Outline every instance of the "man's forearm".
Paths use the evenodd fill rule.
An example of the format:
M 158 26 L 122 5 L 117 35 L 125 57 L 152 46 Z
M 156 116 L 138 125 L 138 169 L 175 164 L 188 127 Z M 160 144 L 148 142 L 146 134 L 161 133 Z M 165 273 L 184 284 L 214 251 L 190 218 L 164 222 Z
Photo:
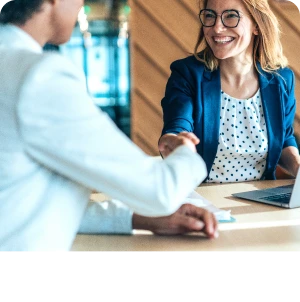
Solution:
M 132 218 L 132 228 L 138 230 L 147 230 L 152 231 L 153 223 L 153 219 L 155 218 L 151 218 L 149 217 L 143 216 L 133 213 Z

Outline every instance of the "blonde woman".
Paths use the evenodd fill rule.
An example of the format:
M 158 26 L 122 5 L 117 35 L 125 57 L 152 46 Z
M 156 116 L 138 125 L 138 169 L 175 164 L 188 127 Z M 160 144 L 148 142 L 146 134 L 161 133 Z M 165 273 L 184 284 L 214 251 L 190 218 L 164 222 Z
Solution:
M 202 6 L 199 14 L 201 28 L 193 56 L 172 63 L 171 67 L 172 73 L 166 88 L 166 94 L 162 101 L 164 116 L 164 126 L 159 144 L 159 150 L 164 157 L 184 138 L 196 144 L 200 138 L 197 150 L 206 163 L 209 174 L 207 182 L 234 182 L 267 179 L 275 179 L 276 165 L 280 165 L 292 175 L 296 176 L 300 163 L 299 154 L 294 136 L 293 123 L 296 103 L 294 95 L 294 73 L 287 67 L 287 61 L 282 52 L 278 22 L 266 0 L 207 0 L 201 2 Z

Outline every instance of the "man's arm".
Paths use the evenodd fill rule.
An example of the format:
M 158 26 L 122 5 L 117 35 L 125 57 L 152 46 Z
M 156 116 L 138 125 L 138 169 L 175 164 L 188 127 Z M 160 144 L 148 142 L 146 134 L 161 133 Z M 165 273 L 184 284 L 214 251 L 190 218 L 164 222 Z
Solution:
M 209 238 L 218 238 L 217 223 L 215 216 L 211 213 L 204 209 L 195 206 L 191 204 L 183 204 L 176 212 L 171 215 L 163 217 L 146 217 L 135 214 L 133 214 L 133 229 L 141 229 L 148 230 L 158 235 L 178 235 L 187 233 L 192 232 L 202 232 L 206 234 Z
M 88 205 L 82 220 L 80 228 L 78 232 L 86 234 L 132 234 L 132 229 L 141 230 L 147 230 L 159 235 L 177 235 L 192 232 L 202 232 L 210 238 L 218 238 L 217 226 L 217 222 L 213 214 L 203 209 L 190 204 L 184 204 L 174 213 L 168 216 L 162 217 L 148 217 L 139 215 L 132 212 L 130 209 L 120 202 L 116 200 L 109 200 L 111 201 L 97 202 L 90 202 Z
M 204 161 L 184 143 L 163 161 L 158 161 L 148 156 L 128 139 L 114 124 L 107 116 L 95 107 L 86 91 L 84 80 L 77 74 L 72 65 L 59 56 L 54 55 L 43 59 L 30 71 L 23 86 L 17 114 L 19 118 L 20 130 L 26 152 L 38 162 L 51 170 L 88 188 L 103 192 L 116 199 L 121 200 L 137 213 L 149 216 L 162 216 L 171 214 L 178 209 L 191 191 L 205 179 L 207 171 Z

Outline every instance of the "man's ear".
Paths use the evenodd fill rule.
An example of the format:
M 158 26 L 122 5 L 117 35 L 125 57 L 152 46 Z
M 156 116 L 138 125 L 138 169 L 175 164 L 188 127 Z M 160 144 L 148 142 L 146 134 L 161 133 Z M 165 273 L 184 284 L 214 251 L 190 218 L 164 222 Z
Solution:
M 51 4 L 55 4 L 59 1 L 57 0 L 47 0 L 44 2 L 49 2 Z

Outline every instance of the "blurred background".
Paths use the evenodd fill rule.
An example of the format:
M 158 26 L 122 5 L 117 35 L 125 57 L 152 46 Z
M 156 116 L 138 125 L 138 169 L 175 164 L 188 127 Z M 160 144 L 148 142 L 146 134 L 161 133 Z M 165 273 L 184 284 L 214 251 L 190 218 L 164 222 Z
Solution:
M 59 48 L 47 44 L 46 49 L 52 51 L 61 51 L 85 72 L 87 88 L 96 105 L 103 110 L 107 112 L 119 128 L 148 154 L 153 155 L 158 155 L 157 144 L 162 127 L 162 113 L 160 103 L 164 95 L 165 86 L 170 73 L 169 67 L 172 61 L 192 54 L 197 37 L 199 28 L 198 14 L 199 8 L 199 0 L 86 0 L 85 5 L 79 15 L 78 23 L 69 42 Z M 277 0 L 268 0 L 281 25 L 284 51 L 296 76 L 296 98 L 300 101 L 300 60 L 299 56 L 300 42 L 300 15 L 296 6 L 291 1 Z M 300 144 L 300 108 L 298 107 L 295 122 L 295 131 Z
M 59 51 L 69 58 L 84 71 L 86 78 L 86 83 L 87 89 L 97 106 L 109 114 L 112 119 L 125 134 L 130 137 L 130 81 L 131 77 L 130 72 L 129 30 L 128 25 L 128 21 L 130 13 L 130 8 L 126 0 L 91 0 L 85 1 L 85 5 L 80 12 L 78 18 L 78 22 L 74 30 L 70 41 L 58 48 L 52 45 L 46 45 L 45 49 L 49 51 Z

